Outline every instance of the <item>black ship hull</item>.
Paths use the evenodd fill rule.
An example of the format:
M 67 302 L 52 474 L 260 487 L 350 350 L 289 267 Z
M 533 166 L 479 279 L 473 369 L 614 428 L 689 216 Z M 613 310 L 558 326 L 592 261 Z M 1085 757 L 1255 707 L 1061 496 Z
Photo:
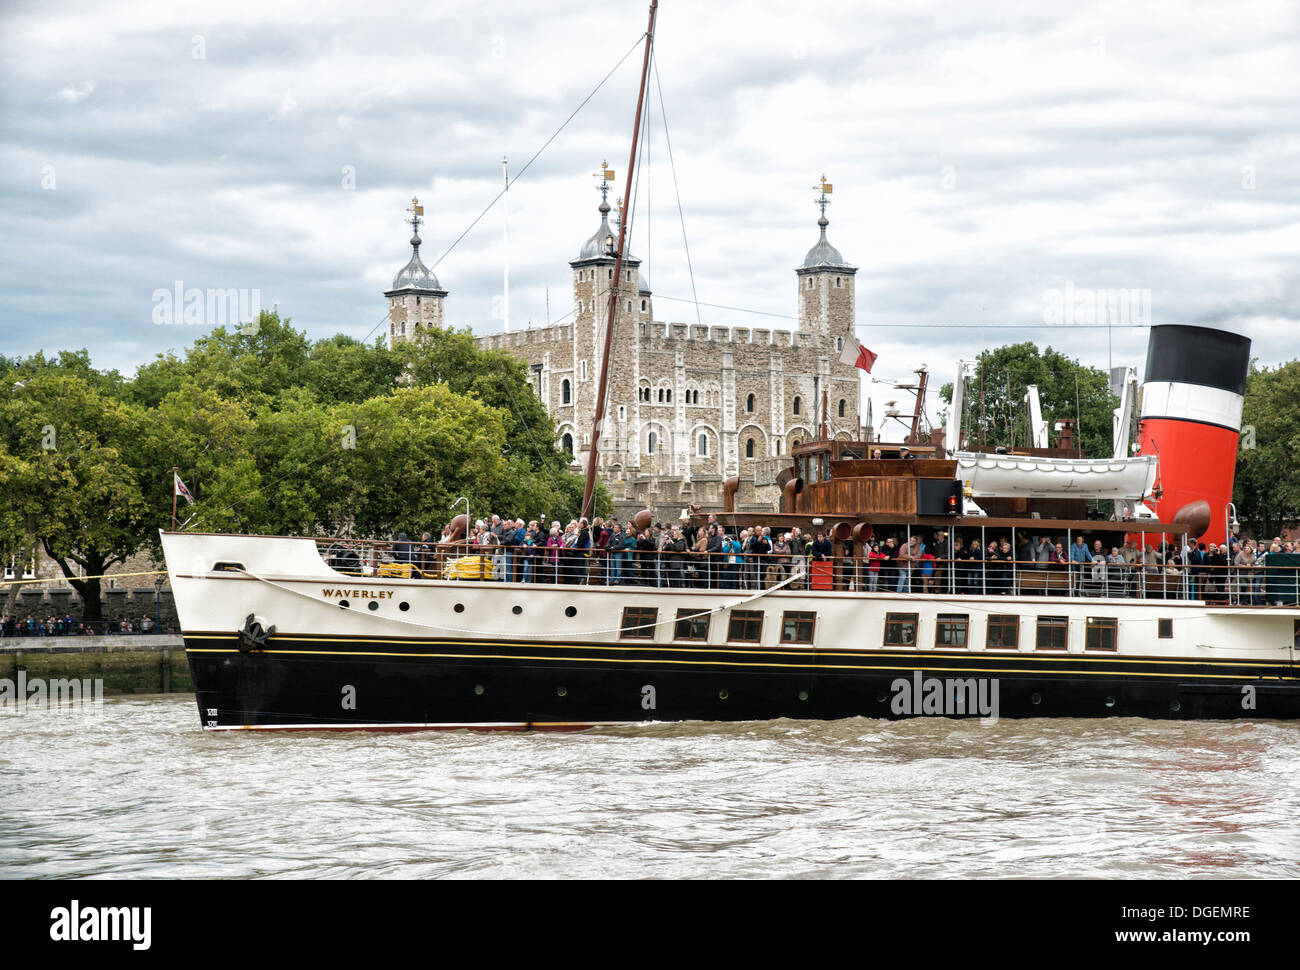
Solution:
M 265 728 L 401 730 L 427 728 L 578 729 L 592 725 L 661 721 L 945 717 L 1126 717 L 1203 719 L 1300 717 L 1300 688 L 1290 664 L 1246 661 L 910 651 L 906 652 L 758 648 L 395 638 L 276 636 L 262 650 L 242 651 L 238 636 L 214 634 L 185 637 L 202 724 L 213 729 Z

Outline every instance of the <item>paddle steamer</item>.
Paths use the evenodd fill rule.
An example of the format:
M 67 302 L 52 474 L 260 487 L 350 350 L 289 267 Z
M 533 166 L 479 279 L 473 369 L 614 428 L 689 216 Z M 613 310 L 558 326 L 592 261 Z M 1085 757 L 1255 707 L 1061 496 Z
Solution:
M 1067 439 L 1059 447 L 983 452 L 908 441 L 915 458 L 903 457 L 902 443 L 811 441 L 794 450 L 779 509 L 743 518 L 734 511 L 734 479 L 719 523 L 730 530 L 750 523 L 828 533 L 833 547 L 825 560 L 763 560 L 755 588 L 607 585 L 601 560 L 583 565 L 580 583 L 498 582 L 449 578 L 464 547 L 444 547 L 448 571 L 417 575 L 385 565 L 385 543 L 360 543 L 349 561 L 315 538 L 163 533 L 162 543 L 203 724 L 210 729 L 578 729 L 597 724 L 679 720 L 944 716 L 1017 717 L 1290 718 L 1300 716 L 1298 557 L 1272 556 L 1262 568 L 1221 577 L 1135 562 L 1054 567 L 1015 555 L 1026 535 L 1115 546 L 1225 542 L 1249 348 L 1245 337 L 1201 327 L 1152 327 L 1142 394 L 1131 379 L 1116 417 L 1114 454 L 1107 460 L 1085 460 Z M 872 577 L 864 544 L 886 534 L 926 538 L 938 565 Z M 606 375 L 628 220 L 620 220 L 602 373 Z M 1006 536 L 1014 553 L 994 560 L 970 560 L 957 551 L 978 539 L 982 549 Z M 599 419 L 592 434 L 584 508 L 590 510 L 600 436 Z M 655 16 L 653 3 L 634 132 L 638 131 Z M 1111 519 L 1088 517 L 1089 499 L 1116 503 Z M 650 553 L 638 578 L 658 577 L 659 553 Z M 1130 455 L 1130 409 L 1138 410 L 1137 455 Z M 705 567 L 705 576 L 731 575 L 726 557 Z M 960 415 L 965 370 L 954 385 Z M 626 175 L 630 200 L 636 136 Z M 595 413 L 606 410 L 604 381 Z

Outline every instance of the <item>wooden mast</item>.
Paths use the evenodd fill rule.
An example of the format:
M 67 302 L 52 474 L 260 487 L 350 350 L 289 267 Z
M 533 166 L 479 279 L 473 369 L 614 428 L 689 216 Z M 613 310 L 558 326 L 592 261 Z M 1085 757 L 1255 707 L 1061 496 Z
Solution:
M 625 208 L 619 220 L 619 233 L 615 255 L 616 261 L 609 296 L 606 332 L 600 374 L 600 381 L 594 417 L 592 437 L 581 511 L 583 517 L 591 519 L 600 437 L 606 406 L 611 348 L 619 288 L 623 269 L 626 234 L 632 208 L 633 177 L 654 31 L 657 6 L 657 0 L 652 0 L 649 12 L 649 24 L 646 34 L 642 72 L 628 166 L 626 171 Z

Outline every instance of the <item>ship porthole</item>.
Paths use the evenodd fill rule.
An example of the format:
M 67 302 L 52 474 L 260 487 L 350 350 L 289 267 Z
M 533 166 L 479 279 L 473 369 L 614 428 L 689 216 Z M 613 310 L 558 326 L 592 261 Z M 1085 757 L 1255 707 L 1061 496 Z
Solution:
M 1181 711 L 1181 701 L 1174 699 L 1170 704 L 1170 710 L 1175 713 Z
M 1035 705 L 1041 704 L 1042 700 L 1042 696 L 1039 692 L 1034 692 L 1031 696 L 1031 703 Z
M 480 684 L 474 686 L 474 692 L 476 695 L 480 695 L 484 694 L 485 690 L 484 686 Z
M 557 687 L 556 692 L 557 696 L 562 697 L 567 696 L 567 687 L 562 686 Z
M 349 605 L 349 600 L 341 600 L 338 605 L 342 609 L 348 609 Z
M 1113 697 L 1106 697 L 1104 703 L 1107 708 L 1113 708 L 1116 702 Z
M 800 691 L 797 698 L 801 701 L 807 701 L 809 696 L 807 691 Z
M 409 610 L 410 606 L 409 602 L 403 601 L 399 603 L 399 609 L 404 612 Z
M 519 615 L 522 614 L 523 610 L 522 606 L 518 605 L 514 605 L 511 612 L 515 615 Z
M 465 608 L 463 603 L 456 603 L 453 608 L 454 612 L 459 613 L 463 613 Z
M 378 610 L 379 606 L 378 601 L 373 601 L 373 600 L 368 603 L 368 608 L 372 611 Z
M 575 616 L 577 612 L 576 607 L 571 605 L 566 607 L 564 612 L 567 617 L 571 618 Z
M 725 700 L 729 698 L 729 692 L 726 688 L 719 690 L 718 695 L 720 699 Z

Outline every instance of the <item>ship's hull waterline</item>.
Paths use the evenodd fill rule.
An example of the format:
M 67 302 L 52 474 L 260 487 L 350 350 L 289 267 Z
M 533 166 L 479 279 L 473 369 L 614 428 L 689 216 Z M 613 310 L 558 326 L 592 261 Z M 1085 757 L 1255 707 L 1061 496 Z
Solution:
M 213 729 L 267 728 L 392 730 L 451 727 L 572 730 L 592 725 L 685 720 L 939 716 L 993 719 L 1025 717 L 1300 718 L 1300 690 L 1295 655 L 1296 609 L 1215 608 L 1200 602 L 1061 597 L 671 589 L 421 581 L 342 576 L 322 563 L 313 540 L 166 535 L 165 544 L 202 724 Z M 732 608 L 758 614 L 755 643 L 730 640 Z M 1038 649 L 1035 642 L 1039 616 L 1059 623 L 1065 649 Z M 811 620 L 810 643 L 784 642 L 782 634 L 792 613 Z M 935 647 L 936 626 L 960 622 L 965 647 Z M 1091 649 L 1088 628 L 1099 620 L 1114 631 L 1114 650 Z M 650 638 L 622 637 L 628 609 L 640 610 Z M 683 640 L 675 622 L 681 613 L 706 614 L 692 640 Z M 249 616 L 276 632 L 258 644 L 240 633 Z M 1014 629 L 1015 649 L 992 646 L 990 616 L 1003 631 Z M 909 643 L 885 643 L 900 622 L 907 624 Z

